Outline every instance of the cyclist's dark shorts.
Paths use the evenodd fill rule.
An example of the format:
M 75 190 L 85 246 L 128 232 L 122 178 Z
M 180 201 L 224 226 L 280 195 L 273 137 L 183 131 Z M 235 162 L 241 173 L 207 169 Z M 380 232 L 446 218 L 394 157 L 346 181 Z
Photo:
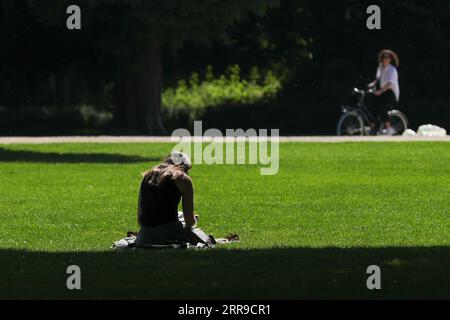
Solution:
M 378 118 L 385 122 L 388 120 L 388 112 L 397 102 L 395 94 L 392 90 L 389 89 L 379 96 L 373 95 L 375 94 L 370 94 L 366 96 L 366 100 L 365 102 L 371 112 Z

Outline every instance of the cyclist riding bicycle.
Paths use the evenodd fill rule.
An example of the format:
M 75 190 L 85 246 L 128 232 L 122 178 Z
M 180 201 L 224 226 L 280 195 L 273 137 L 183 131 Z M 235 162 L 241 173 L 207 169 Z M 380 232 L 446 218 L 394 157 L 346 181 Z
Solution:
M 388 135 L 392 135 L 397 134 L 388 119 L 388 115 L 389 107 L 394 105 L 399 101 L 400 93 L 397 68 L 399 67 L 399 59 L 397 54 L 391 50 L 385 49 L 379 53 L 378 58 L 379 63 L 376 75 L 376 79 L 368 85 L 369 89 L 375 87 L 375 92 L 367 95 L 365 103 L 384 123 L 385 128 L 382 133 Z M 374 127 L 375 123 L 370 125 Z

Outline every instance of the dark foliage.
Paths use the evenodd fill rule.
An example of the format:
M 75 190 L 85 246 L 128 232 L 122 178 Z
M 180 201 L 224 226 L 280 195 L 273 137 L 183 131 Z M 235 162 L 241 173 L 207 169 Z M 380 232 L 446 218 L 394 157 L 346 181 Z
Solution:
M 239 64 L 244 72 L 254 66 L 271 70 L 284 79 L 284 89 L 278 98 L 264 108 L 232 106 L 208 111 L 203 120 L 218 127 L 276 127 L 286 134 L 312 134 L 333 133 L 339 112 L 339 105 L 349 102 L 352 86 L 362 87 L 373 79 L 376 67 L 376 57 L 380 49 L 391 48 L 400 55 L 401 109 L 406 112 L 414 127 L 429 122 L 450 128 L 449 104 L 450 98 L 450 65 L 448 61 L 450 20 L 450 4 L 447 0 L 377 1 L 382 10 L 382 29 L 371 31 L 366 28 L 366 7 L 373 2 L 350 0 L 343 1 L 281 0 L 278 6 L 270 6 L 278 1 L 253 1 L 240 8 L 224 5 L 224 12 L 217 11 L 215 0 L 207 1 L 179 11 L 179 0 L 155 1 L 118 6 L 116 1 L 89 1 L 83 16 L 85 27 L 76 32 L 69 32 L 65 27 L 64 1 L 53 7 L 49 1 L 3 0 L 0 4 L 0 134 L 140 133 L 149 132 L 139 120 L 154 109 L 143 110 L 132 105 L 151 104 L 155 97 L 133 99 L 155 82 L 130 90 L 144 74 L 129 71 L 144 65 L 132 52 L 142 52 L 139 43 L 156 35 L 168 35 L 170 40 L 162 43 L 163 86 L 171 86 L 194 71 L 203 72 L 208 64 L 219 72 L 232 64 Z M 82 120 L 77 111 L 81 105 L 91 105 L 99 112 L 110 112 L 115 116 L 110 124 Z M 168 130 L 176 126 L 189 126 L 181 114 L 179 119 L 162 119 Z M 143 16 L 157 19 L 159 27 L 154 23 L 135 20 Z M 46 106 L 60 111 L 47 115 L 42 111 Z M 247 12 L 254 12 L 246 19 L 241 19 Z M 127 78 L 131 81 L 124 83 L 117 80 Z

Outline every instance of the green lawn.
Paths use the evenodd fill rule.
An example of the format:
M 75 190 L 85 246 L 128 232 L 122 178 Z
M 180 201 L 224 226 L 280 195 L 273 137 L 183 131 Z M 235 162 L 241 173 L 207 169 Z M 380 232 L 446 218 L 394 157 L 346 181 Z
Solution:
M 196 211 L 200 216 L 200 225 L 205 231 L 219 237 L 234 231 L 240 235 L 242 242 L 210 250 L 146 251 L 113 252 L 110 248 L 113 241 L 123 237 L 128 230 L 136 230 L 136 208 L 140 174 L 170 152 L 172 144 L 84 144 L 0 145 L 0 298 L 373 298 L 450 298 L 450 144 L 445 142 L 390 143 L 283 143 L 280 147 L 280 172 L 273 176 L 261 176 L 259 167 L 254 165 L 195 165 L 191 173 L 194 182 Z M 366 267 L 372 264 L 380 265 L 382 272 L 382 291 L 369 291 L 366 287 Z M 71 264 L 80 265 L 82 272 L 82 291 L 66 290 L 66 267 Z

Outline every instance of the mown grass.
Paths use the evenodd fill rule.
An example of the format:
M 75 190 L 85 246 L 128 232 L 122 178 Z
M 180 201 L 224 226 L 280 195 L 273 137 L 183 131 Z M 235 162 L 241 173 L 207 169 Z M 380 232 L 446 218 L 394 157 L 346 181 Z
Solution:
M 144 251 L 114 252 L 109 249 L 113 241 L 123 237 L 127 230 L 136 230 L 136 202 L 141 173 L 169 153 L 173 144 L 68 144 L 0 146 L 0 298 L 330 298 L 365 298 L 450 297 L 450 149 L 448 143 L 341 143 L 337 144 L 283 143 L 280 147 L 280 172 L 273 176 L 261 176 L 258 165 L 195 165 L 191 173 L 196 191 L 196 210 L 200 216 L 200 227 L 218 237 L 234 231 L 242 237 L 240 243 L 204 251 Z M 65 268 L 70 264 L 78 264 L 82 270 L 82 291 L 67 291 Z M 375 263 L 382 268 L 382 291 L 369 291 L 366 287 L 366 267 Z

